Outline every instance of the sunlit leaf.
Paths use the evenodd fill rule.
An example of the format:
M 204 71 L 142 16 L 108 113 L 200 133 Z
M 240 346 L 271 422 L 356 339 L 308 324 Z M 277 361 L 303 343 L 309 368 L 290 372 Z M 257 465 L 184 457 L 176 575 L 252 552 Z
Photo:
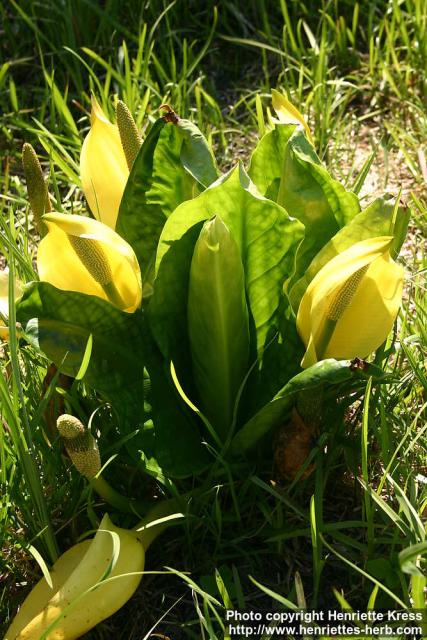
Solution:
M 159 118 L 151 128 L 136 158 L 123 195 L 116 227 L 117 231 L 133 247 L 139 262 L 145 287 L 144 294 L 150 293 L 153 276 L 153 263 L 158 240 L 167 218 L 179 204 L 194 197 L 216 178 L 217 174 L 213 157 L 205 139 L 197 127 L 185 120 L 179 120 L 177 124 L 167 124 L 163 118 Z
M 217 216 L 204 224 L 196 243 L 191 265 L 188 302 L 188 327 L 195 384 L 198 390 L 202 408 L 213 425 L 225 439 L 232 420 L 235 401 L 240 386 L 248 369 L 249 353 L 249 323 L 245 292 L 243 265 L 237 245 L 226 225 Z
M 175 363 L 180 378 L 185 387 L 189 348 L 187 329 L 187 304 L 190 267 L 195 243 L 200 232 L 202 222 L 216 215 L 220 216 L 229 229 L 240 251 L 245 275 L 245 285 L 252 328 L 252 356 L 255 361 L 258 353 L 262 367 L 264 348 L 278 332 L 280 320 L 280 306 L 283 300 L 282 287 L 287 275 L 292 271 L 294 252 L 302 237 L 303 227 L 298 221 L 290 219 L 283 208 L 261 196 L 254 187 L 242 167 L 237 167 L 193 200 L 182 204 L 169 218 L 162 233 L 157 254 L 157 272 L 154 295 L 150 305 L 150 321 L 153 332 L 164 356 Z
M 293 377 L 275 396 L 272 400 L 259 411 L 238 431 L 232 442 L 232 452 L 236 454 L 251 448 L 268 432 L 281 424 L 295 400 L 295 394 L 308 389 L 314 389 L 325 384 L 338 384 L 365 376 L 366 374 L 351 366 L 351 362 L 347 360 L 338 361 L 333 359 L 329 359 L 320 362 Z M 366 373 L 380 374 L 375 368 Z

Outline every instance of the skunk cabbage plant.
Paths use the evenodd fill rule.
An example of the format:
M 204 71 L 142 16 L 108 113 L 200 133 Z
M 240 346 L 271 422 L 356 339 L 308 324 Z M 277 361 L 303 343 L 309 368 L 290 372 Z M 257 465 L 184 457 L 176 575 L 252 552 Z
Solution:
M 364 388 L 367 376 L 383 379 L 383 370 L 369 358 L 388 338 L 398 313 L 402 292 L 403 270 L 396 261 L 408 224 L 408 211 L 387 194 L 363 207 L 356 192 L 335 181 L 318 158 L 307 121 L 285 96 L 273 91 L 273 106 L 276 116 L 254 150 L 247 167 L 240 163 L 221 176 L 208 141 L 194 124 L 177 116 L 171 109 L 150 126 L 143 142 L 126 107 L 121 102 L 117 111 L 118 125 L 110 123 L 94 99 L 90 130 L 84 142 L 81 157 L 82 184 L 89 207 L 86 215 L 52 213 L 42 177 L 30 184 L 40 184 L 40 201 L 44 236 L 40 242 L 37 260 L 39 280 L 26 285 L 16 311 L 26 339 L 71 377 L 80 372 L 84 360 L 84 381 L 113 406 L 135 464 L 152 460 L 165 476 L 180 477 L 201 472 L 209 463 L 214 449 L 224 456 L 250 456 L 258 444 L 270 441 L 275 428 L 286 422 L 301 392 L 325 390 L 330 398 Z M 369 360 L 355 367 L 354 358 Z

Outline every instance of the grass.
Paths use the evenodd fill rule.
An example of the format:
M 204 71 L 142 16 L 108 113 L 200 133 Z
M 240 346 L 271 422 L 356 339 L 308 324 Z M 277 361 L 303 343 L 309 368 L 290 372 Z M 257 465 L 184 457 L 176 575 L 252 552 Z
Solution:
M 169 567 L 167 575 L 147 575 L 128 607 L 87 636 L 139 638 L 151 628 L 174 638 L 226 638 L 224 609 L 278 609 L 298 606 L 367 608 L 424 606 L 425 577 L 419 575 L 411 548 L 424 542 L 427 507 L 426 460 L 426 395 L 425 236 L 427 204 L 423 195 L 426 131 L 427 6 L 425 0 L 379 0 L 375 2 L 247 1 L 244 13 L 238 2 L 122 2 L 111 0 L 104 7 L 92 0 L 11 2 L 1 6 L 0 79 L 1 220 L 0 251 L 24 281 L 32 279 L 35 245 L 20 163 L 22 141 L 34 143 L 50 176 L 55 207 L 79 212 L 82 208 L 78 163 L 82 137 L 87 130 L 91 90 L 111 113 L 113 95 L 125 100 L 143 131 L 156 116 L 159 105 L 168 102 L 180 115 L 192 118 L 208 136 L 224 169 L 248 155 L 258 132 L 264 129 L 271 88 L 282 88 L 309 118 L 319 153 L 333 173 L 350 187 L 372 152 L 372 166 L 365 185 L 366 201 L 372 200 L 372 188 L 402 190 L 412 207 L 413 220 L 403 258 L 407 273 L 407 289 L 394 345 L 388 344 L 378 358 L 395 379 L 391 384 L 367 387 L 365 393 L 333 407 L 342 416 L 340 430 L 326 430 L 311 451 L 315 474 L 288 485 L 277 482 L 269 448 L 249 468 L 220 462 L 200 479 L 186 521 L 171 528 L 149 551 L 148 570 Z M 49 418 L 59 405 L 87 419 L 98 406 L 98 399 L 78 381 L 60 396 L 55 392 L 56 380 L 46 378 L 47 361 L 30 347 L 20 347 L 13 329 L 9 348 L 5 346 L 0 381 L 2 428 L 0 435 L 0 531 L 1 551 L 0 621 L 7 621 L 40 571 L 33 548 L 49 563 L 87 528 L 94 528 L 103 506 L 62 455 Z M 105 405 L 95 416 L 95 427 L 102 428 L 103 457 L 119 456 L 106 472 L 116 488 L 144 499 L 161 492 L 189 492 L 193 481 L 177 481 L 173 487 L 139 476 L 129 468 L 114 435 L 114 418 Z

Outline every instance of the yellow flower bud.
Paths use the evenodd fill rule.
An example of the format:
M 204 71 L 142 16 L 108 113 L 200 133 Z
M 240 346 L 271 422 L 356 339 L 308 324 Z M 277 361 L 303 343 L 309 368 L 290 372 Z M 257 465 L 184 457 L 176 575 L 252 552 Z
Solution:
M 377 349 L 387 337 L 392 328 L 401 303 L 403 280 L 403 268 L 391 259 L 389 249 L 393 238 L 386 236 L 361 241 L 339 254 L 327 263 L 316 275 L 305 292 L 300 304 L 297 317 L 297 329 L 307 349 L 301 365 L 305 369 L 324 358 L 351 359 L 357 357 L 364 358 Z
M 305 130 L 308 139 L 313 145 L 313 138 L 309 127 L 304 117 L 294 105 L 282 94 L 275 90 L 272 90 L 272 106 L 276 113 L 278 119 L 281 124 L 293 124 L 302 125 Z
M 134 312 L 141 304 L 142 292 L 140 271 L 137 259 L 131 246 L 109 227 L 95 220 L 81 216 L 54 213 L 45 215 L 43 219 L 47 224 L 48 232 L 40 243 L 37 258 L 38 271 L 41 280 L 48 282 L 60 289 L 74 291 L 96 296 L 109 301 L 123 311 Z
M 80 170 L 83 190 L 90 208 L 95 218 L 114 229 L 115 227 L 121 200 L 129 174 L 128 164 L 123 150 L 118 127 L 108 120 L 97 101 L 92 98 L 91 128 L 84 141 L 81 152 L 80 161 Z

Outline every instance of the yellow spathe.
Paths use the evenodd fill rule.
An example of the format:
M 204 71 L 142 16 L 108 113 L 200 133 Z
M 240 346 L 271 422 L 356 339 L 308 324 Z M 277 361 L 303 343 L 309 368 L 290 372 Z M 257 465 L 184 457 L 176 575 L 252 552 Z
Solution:
M 121 142 L 118 127 L 112 124 L 105 115 L 97 101 L 92 98 L 91 128 L 84 141 L 81 152 L 80 161 L 80 171 L 83 190 L 90 208 L 95 218 L 113 229 L 115 228 L 121 200 L 129 174 L 129 170 Z
M 121 608 L 130 598 L 138 587 L 142 577 L 145 561 L 145 553 L 141 535 L 134 531 L 116 527 L 106 513 L 101 522 L 99 528 L 89 545 L 83 548 L 77 547 L 71 558 L 61 556 L 52 568 L 59 573 L 55 581 L 58 589 L 46 603 L 46 590 L 35 587 L 36 592 L 32 598 L 32 591 L 26 600 L 29 614 L 35 613 L 29 622 L 18 612 L 17 618 L 12 624 L 12 632 L 18 631 L 17 635 L 7 632 L 5 640 L 39 640 L 42 636 L 50 640 L 76 640 Z M 20 626 L 27 621 L 25 627 Z
M 301 364 L 304 369 L 325 358 L 350 359 L 357 357 L 364 358 L 377 349 L 386 338 L 391 330 L 401 303 L 403 283 L 403 268 L 390 258 L 389 248 L 393 238 L 386 236 L 370 239 L 357 243 L 328 262 L 317 274 L 308 287 L 300 303 L 297 318 L 298 331 L 307 349 Z
M 272 105 L 281 124 L 296 124 L 302 125 L 305 130 L 308 139 L 313 145 L 313 138 L 309 127 L 304 117 L 294 105 L 282 94 L 276 90 L 272 89 Z
M 37 256 L 38 272 L 41 280 L 49 283 L 60 289 L 79 292 L 99 297 L 109 301 L 119 308 L 127 312 L 134 312 L 141 304 L 142 292 L 140 271 L 137 259 L 131 246 L 109 227 L 98 221 L 83 216 L 54 213 L 43 216 L 49 231 L 40 243 Z
M 9 272 L 7 269 L 0 272 L 0 313 L 4 318 L 8 318 L 9 312 L 9 298 L 8 294 L 9 288 Z M 9 328 L 6 327 L 1 317 L 0 318 L 0 339 L 7 340 L 9 335 Z M 14 288 L 15 294 L 15 301 L 22 296 L 22 287 L 20 282 L 16 279 Z

